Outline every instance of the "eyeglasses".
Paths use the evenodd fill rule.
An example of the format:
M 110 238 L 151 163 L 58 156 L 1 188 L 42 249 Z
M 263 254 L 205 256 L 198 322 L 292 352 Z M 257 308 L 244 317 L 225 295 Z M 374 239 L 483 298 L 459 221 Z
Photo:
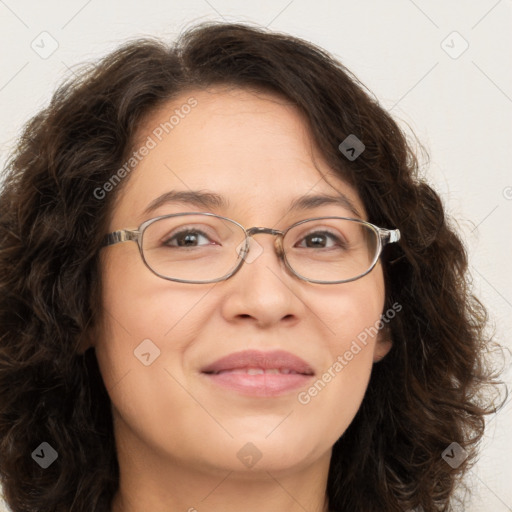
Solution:
M 136 229 L 123 229 L 105 235 L 103 247 L 127 241 L 136 241 L 144 264 L 156 275 L 167 280 L 185 283 L 212 283 L 228 279 L 238 271 L 246 259 L 250 264 L 249 251 L 252 246 L 261 251 L 259 244 L 249 243 L 254 234 L 270 234 L 276 236 L 274 246 L 277 254 L 293 274 L 302 280 L 322 284 L 332 284 L 348 282 L 358 279 L 369 273 L 375 266 L 385 245 L 400 241 L 400 231 L 384 229 L 362 220 L 342 217 L 320 217 L 303 220 L 292 225 L 284 231 L 261 227 L 246 229 L 234 220 L 211 213 L 188 212 L 161 216 L 145 221 Z

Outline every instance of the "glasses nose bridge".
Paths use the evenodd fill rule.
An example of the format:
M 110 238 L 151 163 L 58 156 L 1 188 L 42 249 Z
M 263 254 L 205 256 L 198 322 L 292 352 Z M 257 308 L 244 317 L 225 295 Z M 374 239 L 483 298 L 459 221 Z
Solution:
M 263 227 L 253 227 L 245 230 L 248 237 L 252 237 L 256 234 L 270 234 L 275 236 L 274 241 L 274 246 L 278 255 L 278 256 L 282 258 L 284 253 L 283 248 L 282 239 L 283 241 L 284 232 L 279 230 Z

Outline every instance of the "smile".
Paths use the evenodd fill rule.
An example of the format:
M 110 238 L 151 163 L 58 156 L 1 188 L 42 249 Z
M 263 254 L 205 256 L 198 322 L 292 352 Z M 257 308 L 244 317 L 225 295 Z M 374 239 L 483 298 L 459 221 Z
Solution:
M 314 372 L 311 366 L 298 356 L 282 350 L 276 350 L 269 352 L 264 352 L 253 350 L 246 350 L 223 357 L 203 368 L 201 372 L 212 383 L 225 389 L 250 396 L 273 397 L 291 392 L 307 384 L 314 377 Z

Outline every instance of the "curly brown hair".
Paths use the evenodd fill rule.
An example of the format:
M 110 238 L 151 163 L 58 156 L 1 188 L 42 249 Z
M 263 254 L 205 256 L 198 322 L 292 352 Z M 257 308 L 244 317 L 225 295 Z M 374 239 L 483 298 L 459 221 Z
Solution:
M 245 24 L 203 23 L 185 31 L 171 47 L 150 38 L 133 40 L 59 87 L 48 106 L 29 121 L 7 165 L 0 200 L 0 473 L 6 501 L 14 512 L 108 512 L 118 486 L 119 470 L 114 443 L 110 400 L 99 371 L 94 349 L 79 350 L 102 314 L 98 253 L 114 203 L 127 178 L 101 201 L 94 192 L 110 179 L 131 151 L 138 128 L 151 112 L 180 93 L 221 84 L 274 92 L 291 100 L 308 119 L 314 140 L 332 169 L 356 188 L 373 224 L 400 228 L 401 242 L 386 247 L 382 258 L 386 287 L 385 310 L 397 301 L 404 309 L 389 325 L 393 346 L 386 358 L 374 366 L 362 405 L 350 426 L 334 446 L 326 491 L 330 509 L 345 511 L 401 511 L 421 506 L 425 512 L 451 510 L 456 484 L 474 462 L 484 429 L 484 414 L 497 411 L 486 391 L 496 389 L 497 380 L 486 359 L 493 336 L 486 334 L 487 311 L 471 291 L 465 247 L 445 213 L 440 196 L 420 177 L 418 160 L 405 133 L 347 69 L 325 51 L 301 39 Z M 45 470 L 33 462 L 31 453 L 46 440 L 60 453 L 57 461 Z M 351 162 L 337 147 L 351 133 L 364 142 L 365 152 Z M 442 459 L 442 452 L 454 441 L 466 450 L 468 458 L 455 469 Z

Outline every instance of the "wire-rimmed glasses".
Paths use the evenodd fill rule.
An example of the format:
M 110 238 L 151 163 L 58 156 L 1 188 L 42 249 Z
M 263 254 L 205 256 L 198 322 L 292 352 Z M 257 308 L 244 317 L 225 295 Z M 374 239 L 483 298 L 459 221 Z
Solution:
M 250 239 L 256 234 L 271 234 L 275 236 L 274 246 L 277 253 L 291 273 L 304 281 L 322 284 L 334 284 L 348 282 L 358 279 L 369 273 L 375 266 L 385 245 L 400 241 L 400 230 L 381 228 L 363 220 L 345 217 L 319 217 L 298 221 L 284 231 L 261 227 L 246 229 L 236 221 L 213 213 L 197 212 L 187 212 L 161 216 L 145 221 L 137 229 L 121 229 L 106 235 L 102 247 L 128 241 L 136 241 L 143 261 L 150 271 L 164 279 L 185 283 L 210 283 L 222 281 L 234 275 L 248 258 L 251 246 Z M 257 243 L 256 249 L 262 250 Z

